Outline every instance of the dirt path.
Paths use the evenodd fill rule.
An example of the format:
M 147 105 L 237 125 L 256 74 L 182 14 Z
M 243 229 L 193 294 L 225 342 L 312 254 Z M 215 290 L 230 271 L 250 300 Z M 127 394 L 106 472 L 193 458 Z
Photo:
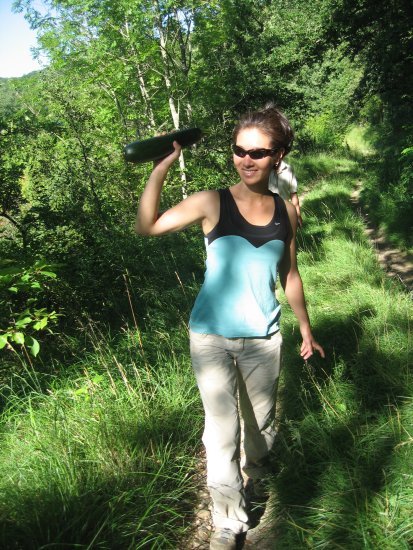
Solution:
M 199 458 L 199 468 L 197 476 L 199 485 L 198 500 L 195 512 L 195 522 L 187 538 L 185 539 L 177 550 L 209 550 L 209 542 L 213 529 L 211 512 L 212 506 L 208 490 L 206 484 L 206 463 L 204 453 Z M 275 550 L 274 528 L 267 520 L 268 512 L 271 508 L 271 494 L 268 501 L 261 504 L 254 505 L 250 515 L 253 519 L 253 526 L 249 531 L 245 540 L 239 539 L 237 550 Z
M 413 256 L 396 248 L 389 243 L 382 232 L 378 230 L 370 220 L 367 212 L 363 212 L 360 205 L 359 197 L 361 189 L 361 182 L 357 182 L 357 185 L 351 196 L 351 201 L 354 207 L 363 219 L 365 224 L 365 230 L 376 252 L 379 263 L 389 277 L 399 280 L 401 283 L 410 294 L 413 300 Z

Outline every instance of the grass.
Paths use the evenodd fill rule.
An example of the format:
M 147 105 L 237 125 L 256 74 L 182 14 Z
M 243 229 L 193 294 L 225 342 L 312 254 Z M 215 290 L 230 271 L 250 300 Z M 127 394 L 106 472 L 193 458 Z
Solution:
M 22 362 L 22 370 L 14 372 L 2 389 L 4 409 L 0 418 L 0 547 L 4 549 L 137 549 L 178 548 L 194 520 L 193 511 L 197 493 L 196 470 L 203 416 L 189 361 L 186 322 L 202 268 L 201 238 L 195 277 L 190 269 L 181 270 L 181 260 L 164 251 L 176 249 L 174 242 L 151 242 L 150 246 L 159 246 L 159 256 L 153 255 L 152 276 L 128 282 L 136 322 L 111 335 L 92 325 L 84 328 L 89 352 L 79 351 L 77 359 L 54 365 L 54 374 L 41 374 Z M 276 495 L 271 512 L 277 534 L 277 550 L 305 549 L 388 550 L 410 549 L 413 542 L 413 446 L 411 299 L 396 282 L 387 279 L 378 266 L 373 250 L 366 239 L 361 221 L 351 209 L 349 195 L 355 182 L 366 177 L 357 160 L 331 155 L 296 158 L 295 166 L 301 186 L 307 190 L 303 207 L 304 227 L 298 236 L 299 262 L 315 334 L 327 353 L 325 361 L 316 357 L 304 365 L 298 356 L 299 336 L 296 323 L 284 299 L 282 327 L 285 349 L 280 394 L 279 443 L 275 449 L 273 483 Z M 160 292 L 162 278 L 168 281 L 164 292 Z M 71 345 L 76 357 L 76 342 Z
M 355 125 L 350 129 L 345 139 L 345 144 L 350 155 L 365 164 L 366 173 L 360 195 L 360 201 L 364 210 L 369 214 L 370 220 L 385 235 L 386 239 L 396 247 L 413 255 L 412 226 L 412 175 L 413 171 L 412 162 L 412 157 L 402 151 L 408 151 L 409 140 L 405 136 L 403 144 L 394 139 L 385 123 L 376 127 Z
M 12 394 L 1 420 L 0 547 L 29 549 L 54 548 L 173 548 L 190 518 L 196 494 L 192 478 L 196 468 L 195 449 L 199 443 L 202 420 L 188 359 L 174 356 L 170 349 L 172 337 L 158 334 L 157 347 L 157 361 L 146 365 L 134 334 L 129 330 L 118 343 L 96 340 L 96 350 L 80 364 L 73 365 L 72 372 L 65 380 L 55 380 L 45 396 L 34 390 L 22 398 Z
M 327 353 L 326 360 L 315 358 L 303 366 L 296 353 L 285 353 L 280 398 L 280 442 L 276 451 L 273 482 L 276 496 L 272 517 L 277 529 L 277 549 L 409 549 L 413 542 L 413 476 L 409 467 L 413 462 L 413 397 L 411 328 L 413 317 L 410 298 L 396 282 L 388 280 L 378 267 L 374 252 L 365 237 L 360 219 L 351 210 L 349 196 L 355 181 L 364 175 L 355 164 L 347 173 L 333 173 L 318 180 L 316 188 L 306 196 L 304 204 L 304 230 L 299 238 L 299 261 L 317 339 L 323 344 Z M 294 349 L 298 340 L 295 322 L 288 308 L 284 307 L 283 331 L 286 351 Z
M 298 157 L 292 156 L 289 161 L 287 156 L 287 162 L 291 162 L 298 180 L 299 188 L 299 194 L 315 187 L 323 178 L 328 177 L 333 174 L 347 173 L 355 169 L 356 165 L 353 159 L 341 155 L 329 153 L 312 153 L 314 154 L 302 155 Z
M 351 152 L 361 158 L 374 154 L 375 149 L 371 143 L 378 138 L 374 131 L 370 126 L 354 125 L 349 129 L 344 142 Z

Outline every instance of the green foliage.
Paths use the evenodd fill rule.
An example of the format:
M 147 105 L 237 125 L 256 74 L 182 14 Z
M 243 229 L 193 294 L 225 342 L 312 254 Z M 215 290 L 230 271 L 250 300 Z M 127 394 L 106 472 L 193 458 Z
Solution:
M 21 150 L 23 134 L 27 132 L 30 119 L 29 115 L 20 110 L 15 91 L 11 83 L 7 81 L 0 81 L 0 219 L 0 223 L 6 219 L 20 234 L 24 242 L 24 229 L 20 221 L 21 213 L 25 203 L 21 191 L 21 180 L 24 170 L 24 160 L 21 155 Z
M 360 110 L 360 116 L 362 121 L 371 125 L 380 125 L 383 121 L 383 111 L 384 107 L 383 102 L 377 94 L 375 94 L 364 98 L 363 104 Z
M 16 192 L 16 226 L 23 238 L 26 253 L 64 264 L 54 291 L 54 302 L 65 307 L 68 324 L 74 325 L 79 316 L 118 318 L 128 313 L 128 306 L 122 281 L 127 271 L 135 281 L 150 262 L 148 246 L 131 235 L 137 196 L 150 170 L 148 165 L 132 167 L 123 161 L 122 150 L 125 143 L 169 129 L 177 122 L 172 108 L 174 104 L 181 125 L 199 125 L 204 131 L 204 141 L 196 148 L 185 152 L 185 169 L 171 177 L 166 191 L 165 204 L 172 204 L 181 198 L 182 176 L 186 177 L 186 192 L 226 185 L 235 177 L 229 168 L 231 131 L 240 111 L 274 99 L 296 119 L 298 136 L 308 117 L 309 140 L 336 142 L 344 124 L 333 108 L 339 95 L 333 84 L 338 80 L 347 88 L 341 99 L 348 98 L 353 67 L 341 59 L 341 53 L 330 53 L 327 61 L 318 60 L 313 44 L 321 37 L 322 1 L 310 5 L 299 0 L 282 4 L 283 18 L 267 3 L 229 1 L 173 3 L 125 2 L 92 4 L 84 0 L 75 2 L 44 2 L 44 8 L 53 10 L 53 18 L 38 12 L 31 2 L 16 2 L 16 9 L 24 10 L 30 22 L 38 30 L 40 47 L 50 58 L 50 66 L 30 80 L 16 81 L 17 106 L 28 118 L 30 128 L 16 149 L 19 166 L 24 168 L 24 179 L 12 184 Z M 319 107 L 320 97 L 330 98 L 328 109 L 322 112 Z
M 0 264 L 0 312 L 2 323 L 0 330 L 0 349 L 13 350 L 15 345 L 27 348 L 35 358 L 40 350 L 40 344 L 38 339 L 42 338 L 45 332 L 52 333 L 52 328 L 56 323 L 58 315 L 55 311 L 50 311 L 41 305 L 45 298 L 45 292 L 51 280 L 57 279 L 56 273 L 51 270 L 55 267 L 42 261 L 38 261 L 27 267 L 17 265 L 10 261 L 2 260 Z
M 413 37 L 411 32 L 413 18 L 409 3 L 404 0 L 398 0 L 390 3 L 385 1 L 361 0 L 357 2 L 343 0 L 339 2 L 326 3 L 325 22 L 326 37 L 342 48 L 352 59 L 357 60 L 363 72 L 357 91 L 355 106 L 359 105 L 360 113 L 364 120 L 376 126 L 376 139 L 374 144 L 379 154 L 378 170 L 370 181 L 363 198 L 370 210 L 370 214 L 376 223 L 384 228 L 389 238 L 406 248 L 412 247 L 413 222 L 412 209 L 412 169 L 401 152 L 411 147 L 413 136 L 413 113 L 412 106 L 413 74 L 411 70 L 411 53 L 413 46 Z
M 43 546 L 122 548 L 187 548 L 187 534 L 195 522 L 199 469 L 198 447 L 202 430 L 202 408 L 190 367 L 186 321 L 201 278 L 203 249 L 201 235 L 190 232 L 146 241 L 148 263 L 143 274 L 126 277 L 132 301 L 135 324 L 125 322 L 121 330 L 102 330 L 102 325 L 90 322 L 72 344 L 73 354 L 52 373 L 37 373 L 16 377 L 1 385 L 4 407 L 1 416 L 0 545 L 4 550 L 20 547 L 34 550 Z M 303 203 L 304 229 L 299 232 L 299 263 L 316 336 L 328 352 L 325 361 L 315 357 L 304 366 L 299 355 L 296 322 L 281 293 L 283 308 L 284 367 L 280 384 L 280 419 L 272 485 L 276 488 L 268 519 L 274 516 L 279 549 L 331 548 L 408 549 L 412 534 L 411 433 L 412 415 L 411 344 L 412 302 L 395 281 L 389 281 L 381 271 L 365 235 L 362 220 L 351 210 L 349 196 L 355 180 L 367 175 L 356 161 L 335 155 L 313 154 L 293 159 L 308 192 Z M 192 256 L 187 264 L 183 260 L 187 253 Z
M 411 315 L 407 298 L 384 280 L 366 243 L 361 223 L 348 209 L 348 189 L 362 175 L 353 158 L 368 154 L 362 199 L 370 208 L 370 217 L 385 226 L 402 244 L 411 243 L 412 211 L 411 11 L 404 1 L 294 0 L 228 0 L 168 2 L 137 1 L 44 0 L 41 14 L 34 0 L 15 1 L 38 33 L 40 47 L 50 60 L 49 68 L 23 79 L 0 80 L 0 254 L 11 261 L 0 270 L 0 348 L 27 349 L 36 357 L 40 347 L 50 352 L 44 364 L 39 356 L 34 370 L 23 354 L 20 370 L 2 369 L 2 460 L 0 543 L 4 548 L 57 545 L 142 548 L 176 547 L 193 507 L 193 453 L 201 426 L 201 412 L 188 362 L 186 322 L 203 273 L 202 236 L 197 228 L 157 240 L 132 235 L 137 200 L 152 166 L 126 164 L 121 155 L 125 143 L 180 126 L 198 125 L 205 131 L 202 144 L 185 152 L 185 166 L 170 173 L 161 204 L 164 209 L 182 199 L 182 175 L 188 193 L 225 186 L 235 181 L 229 146 L 233 124 L 241 112 L 274 100 L 293 121 L 301 156 L 290 155 L 302 189 L 319 188 L 304 202 L 304 230 L 299 233 L 300 261 L 316 330 L 329 355 L 326 362 L 305 367 L 289 353 L 285 357 L 279 455 L 282 468 L 276 482 L 280 548 L 405 548 L 411 535 L 410 442 L 409 436 L 411 383 L 408 375 Z M 287 309 L 283 309 L 286 346 L 294 348 L 297 336 Z M 344 159 L 334 154 L 351 123 L 350 154 Z M 59 339 L 47 338 L 56 325 L 58 311 L 64 311 Z M 52 265 L 60 263 L 58 278 Z
M 316 116 L 307 119 L 304 127 L 300 134 L 300 145 L 305 147 L 311 146 L 315 149 L 324 150 L 335 150 L 341 145 L 342 137 L 337 131 L 336 125 L 331 113 L 323 113 L 323 114 Z

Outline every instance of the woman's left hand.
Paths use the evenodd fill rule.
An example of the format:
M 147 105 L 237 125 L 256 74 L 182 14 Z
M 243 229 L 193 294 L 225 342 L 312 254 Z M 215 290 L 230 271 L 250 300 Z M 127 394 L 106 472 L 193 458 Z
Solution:
M 325 353 L 321 345 L 316 342 L 312 335 L 309 336 L 303 339 L 303 343 L 302 341 L 301 347 L 300 354 L 305 361 L 309 359 L 313 355 L 314 351 L 318 352 L 322 358 L 325 358 Z

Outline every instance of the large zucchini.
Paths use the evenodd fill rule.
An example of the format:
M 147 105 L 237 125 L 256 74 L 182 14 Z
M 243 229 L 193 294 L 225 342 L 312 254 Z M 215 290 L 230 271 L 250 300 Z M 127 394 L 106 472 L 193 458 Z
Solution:
M 202 136 L 202 131 L 198 128 L 189 128 L 176 131 L 168 134 L 162 135 L 147 139 L 133 142 L 124 147 L 124 156 L 126 161 L 137 163 L 152 161 L 160 159 L 168 155 L 173 152 L 173 141 L 177 141 L 182 147 L 188 146 L 193 144 L 200 140 Z

